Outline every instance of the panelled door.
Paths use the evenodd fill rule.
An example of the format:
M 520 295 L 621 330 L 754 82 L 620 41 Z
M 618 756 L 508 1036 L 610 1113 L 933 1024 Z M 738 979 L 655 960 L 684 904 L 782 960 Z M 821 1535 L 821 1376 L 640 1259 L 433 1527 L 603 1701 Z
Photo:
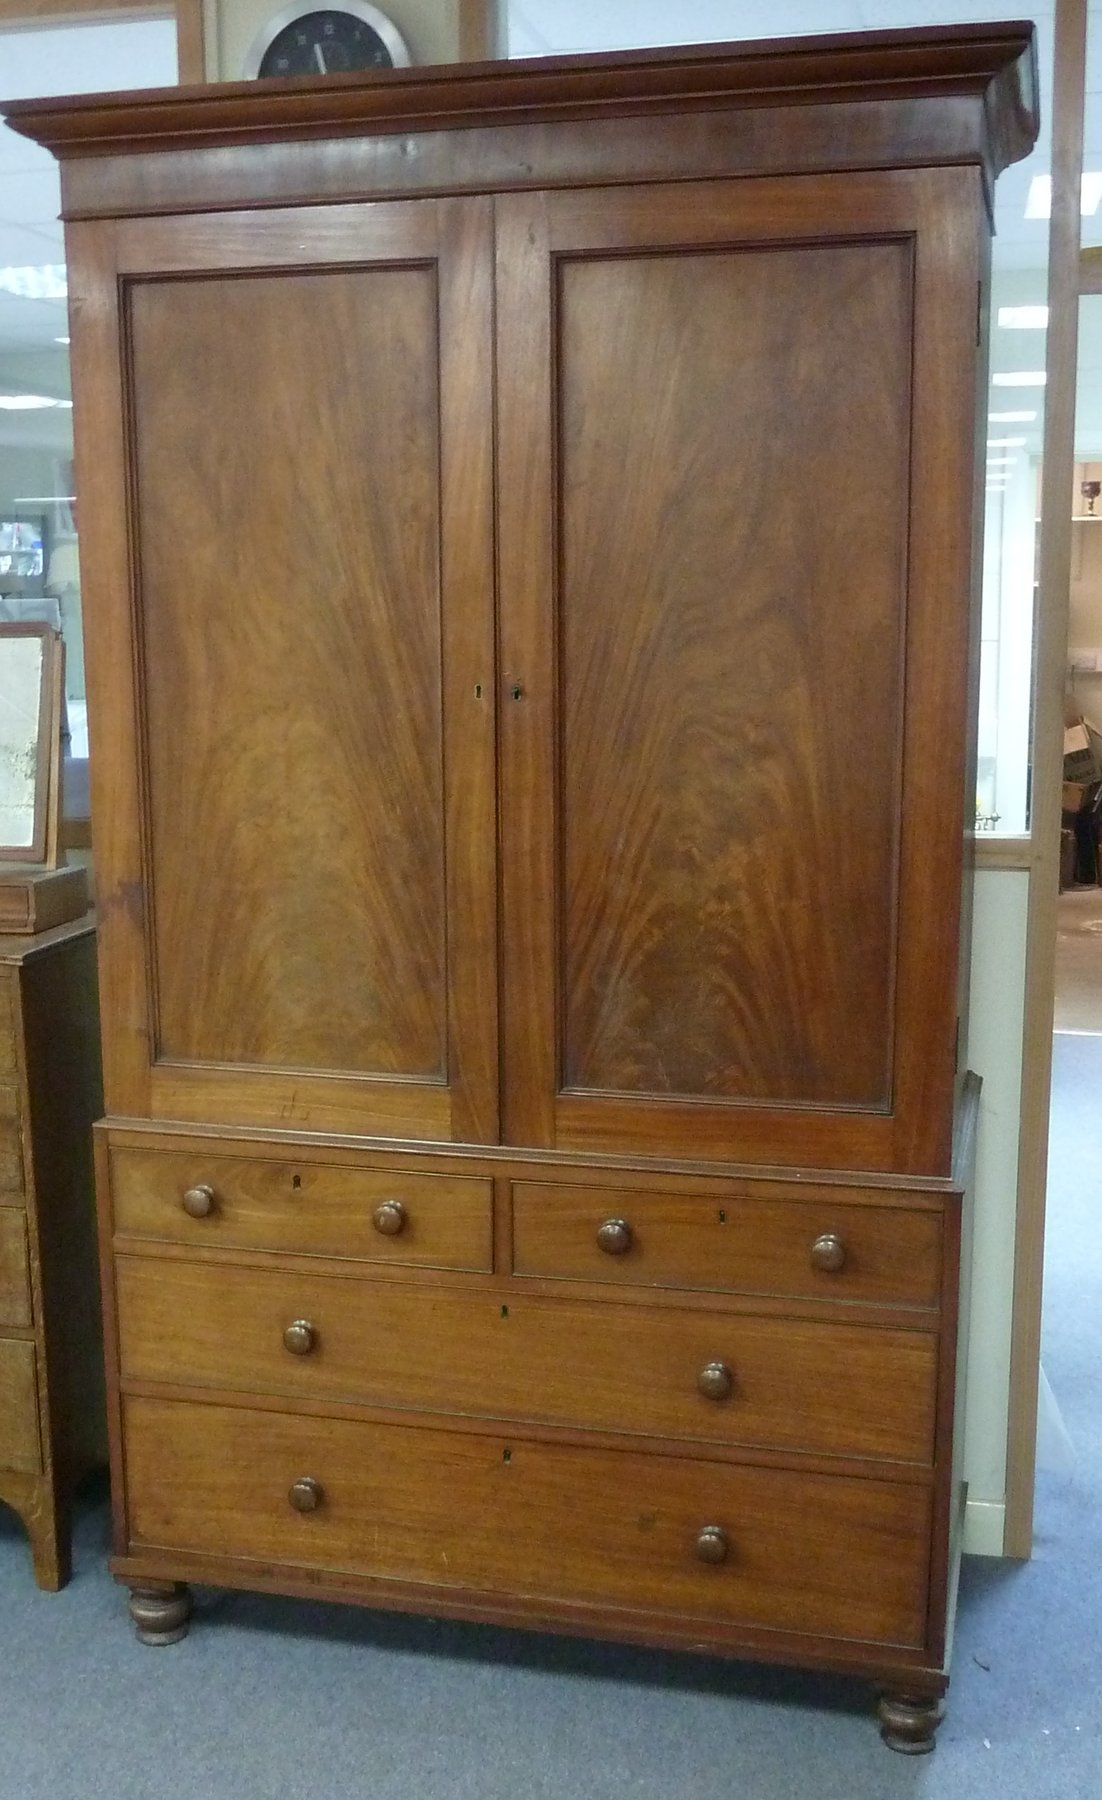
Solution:
M 497 200 L 497 325 L 505 1141 L 585 1151 L 758 1159 L 786 1164 L 947 1172 L 955 1063 L 956 951 L 966 777 L 980 183 L 975 170 L 930 170 L 516 195 Z
M 108 991 L 107 1098 L 112 1113 L 486 1142 L 497 1138 L 496 926 L 492 492 L 492 202 L 476 198 L 286 209 L 73 226 L 72 303 L 82 314 L 77 420 L 87 612 L 93 621 L 91 678 L 103 979 Z

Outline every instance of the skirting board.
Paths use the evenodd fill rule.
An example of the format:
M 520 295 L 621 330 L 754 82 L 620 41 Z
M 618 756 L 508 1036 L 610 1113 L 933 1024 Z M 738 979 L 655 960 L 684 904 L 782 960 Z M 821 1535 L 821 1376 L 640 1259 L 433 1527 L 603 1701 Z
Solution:
M 976 1500 L 969 1498 L 966 1504 L 962 1549 L 965 1554 L 999 1557 L 1003 1555 L 1005 1519 L 1005 1502 Z

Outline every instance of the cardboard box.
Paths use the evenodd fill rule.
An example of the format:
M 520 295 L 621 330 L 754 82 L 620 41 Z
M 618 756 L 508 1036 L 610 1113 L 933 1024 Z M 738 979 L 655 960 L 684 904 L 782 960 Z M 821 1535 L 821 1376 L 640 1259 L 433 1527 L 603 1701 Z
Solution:
M 1065 782 L 1088 785 L 1102 778 L 1102 737 L 1083 719 L 1065 728 L 1064 741 L 1063 775 Z

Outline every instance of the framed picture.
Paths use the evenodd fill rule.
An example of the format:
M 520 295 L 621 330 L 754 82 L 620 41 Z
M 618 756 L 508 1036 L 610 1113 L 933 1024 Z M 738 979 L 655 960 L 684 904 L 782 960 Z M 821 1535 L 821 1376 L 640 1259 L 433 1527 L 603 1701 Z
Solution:
M 45 623 L 0 623 L 0 860 L 53 867 L 57 864 L 61 774 L 60 742 L 64 652 L 60 632 Z

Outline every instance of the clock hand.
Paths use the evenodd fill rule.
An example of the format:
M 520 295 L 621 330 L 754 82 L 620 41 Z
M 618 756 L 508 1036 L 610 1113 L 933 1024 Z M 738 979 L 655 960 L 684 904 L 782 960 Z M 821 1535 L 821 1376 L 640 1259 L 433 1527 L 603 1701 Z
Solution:
M 314 55 L 319 71 L 323 74 L 328 73 L 323 51 L 320 44 L 315 42 L 313 47 L 314 51 Z

